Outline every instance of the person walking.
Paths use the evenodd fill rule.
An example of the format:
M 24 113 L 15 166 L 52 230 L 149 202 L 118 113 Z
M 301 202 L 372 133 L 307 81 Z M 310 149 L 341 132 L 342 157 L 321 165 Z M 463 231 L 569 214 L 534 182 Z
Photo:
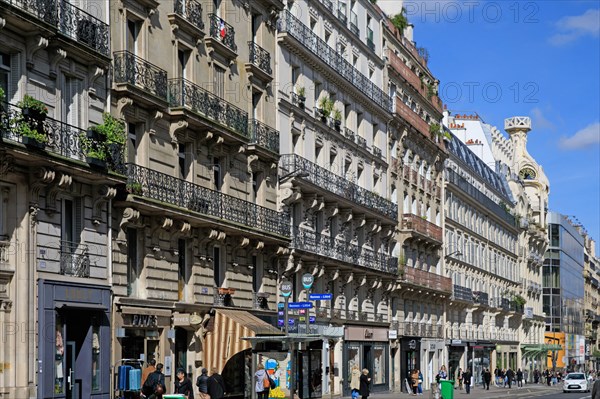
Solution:
M 142 388 L 142 393 L 149 399 L 160 399 L 165 392 L 165 377 L 163 373 L 162 374 L 163 364 L 161 363 L 157 363 L 155 371 L 149 374 Z
M 201 373 L 201 375 L 197 377 L 196 384 L 199 390 L 199 395 L 200 399 L 210 399 L 208 395 L 208 388 L 207 383 L 209 378 L 207 374 L 208 372 L 206 368 L 202 368 Z
M 186 399 L 194 399 L 192 382 L 186 377 L 185 370 L 182 368 L 178 368 L 176 372 L 176 378 L 174 384 L 174 389 L 173 394 L 183 394 Z
M 415 395 L 417 395 L 418 391 L 418 373 L 417 369 L 413 369 L 410 374 L 412 394 Z
M 524 377 L 523 373 L 520 368 L 517 371 L 516 375 L 517 385 L 520 390 L 523 386 L 523 377 Z
M 508 388 L 511 389 L 512 383 L 515 377 L 515 375 L 512 369 L 511 370 L 510 367 L 506 370 L 506 378 L 507 380 Z
M 597 379 L 594 383 L 592 387 L 591 394 L 591 399 L 600 399 L 600 379 Z
M 257 395 L 257 399 L 267 399 L 270 389 L 270 384 L 268 376 L 263 364 L 259 364 L 257 367 L 257 370 L 255 374 L 255 391 Z
M 147 367 L 142 371 L 141 382 L 140 381 L 141 386 L 143 386 L 149 375 L 155 371 L 156 371 L 156 360 L 154 359 L 150 359 L 147 364 Z
M 420 370 L 417 370 L 418 376 L 418 385 L 417 394 L 419 395 L 423 395 L 423 390 L 422 386 L 423 382 L 423 375 Z
M 360 377 L 360 387 L 359 392 L 362 398 L 363 399 L 367 399 L 369 395 L 370 391 L 369 392 L 369 387 L 371 380 L 372 379 L 368 377 L 369 371 L 365 367 L 362 371 L 362 375 Z
M 447 378 L 447 373 L 446 366 L 444 365 L 442 365 L 439 371 L 439 375 L 441 380 L 446 380 Z
M 470 394 L 471 383 L 471 379 L 472 375 L 470 369 L 468 369 L 464 372 L 463 373 L 463 383 L 465 387 L 466 394 Z
M 225 384 L 222 376 L 218 372 L 216 368 L 211 368 L 211 375 L 207 381 L 207 386 L 208 394 L 211 399 L 222 399 L 225 394 Z
M 360 379 L 361 373 L 357 365 L 353 365 L 351 372 L 350 381 L 350 385 L 351 393 L 357 396 L 358 396 L 360 389 Z
M 486 368 L 484 374 L 483 373 L 484 388 L 487 390 L 489 390 L 490 384 L 492 377 L 489 368 Z
M 458 371 L 457 375 L 458 385 L 459 390 L 462 390 L 463 388 L 463 373 L 462 368 L 459 368 Z

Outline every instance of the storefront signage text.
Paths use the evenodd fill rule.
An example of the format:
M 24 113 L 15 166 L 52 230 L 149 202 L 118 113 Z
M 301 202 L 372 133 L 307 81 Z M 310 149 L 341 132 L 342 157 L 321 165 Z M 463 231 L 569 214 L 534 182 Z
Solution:
M 132 317 L 132 325 L 138 327 L 154 327 L 158 325 L 158 319 L 156 315 L 146 315 L 134 314 Z

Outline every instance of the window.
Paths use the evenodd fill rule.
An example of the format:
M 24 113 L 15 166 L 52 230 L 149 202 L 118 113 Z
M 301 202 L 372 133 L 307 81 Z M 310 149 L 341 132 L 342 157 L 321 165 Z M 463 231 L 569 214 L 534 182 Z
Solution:
M 187 157 L 187 145 L 184 143 L 180 143 L 178 147 L 178 161 L 179 177 L 185 180 L 189 174 L 189 170 L 190 166 Z
M 186 50 L 179 49 L 178 52 L 178 65 L 177 76 L 180 78 L 188 79 L 189 71 L 187 71 L 190 52 Z
M 222 264 L 221 253 L 221 248 L 216 246 L 213 249 L 213 258 L 214 278 L 214 282 L 217 287 L 221 287 L 224 281 L 225 274 L 225 270 Z
M 130 163 L 136 163 L 137 143 L 137 126 L 133 123 L 127 123 L 127 134 L 128 138 L 127 143 L 127 161 Z
M 8 233 L 7 220 L 7 211 L 9 190 L 8 187 L 0 186 L 0 241 L 7 240 L 9 237 Z
M 260 109 L 262 93 L 260 92 L 253 92 L 252 96 L 253 114 L 253 118 L 257 120 L 261 120 Z
M 300 67 L 296 66 L 292 66 L 291 71 L 291 82 L 297 90 L 298 81 L 300 76 Z
M 220 16 L 221 15 L 220 10 L 221 0 L 213 0 L 213 13 L 218 16 Z
M 187 250 L 186 241 L 183 239 L 179 239 L 178 242 L 178 300 L 182 302 L 185 298 L 185 289 L 187 278 L 187 258 L 186 254 Z
M 216 190 L 220 191 L 222 187 L 223 179 L 222 181 L 221 160 L 218 158 L 214 158 L 213 161 L 213 181 L 215 189 Z
M 252 264 L 252 282 L 253 292 L 257 293 L 258 292 L 260 291 L 261 286 L 261 282 L 259 278 L 258 262 L 257 257 L 256 255 L 253 255 L 251 260 Z
M 394 84 L 390 84 L 389 91 L 389 95 L 392 101 L 392 108 L 395 109 L 396 103 L 396 98 L 397 86 Z
M 137 230 L 133 228 L 128 228 L 127 231 L 127 296 L 138 296 L 139 292 L 139 274 L 140 272 L 138 263 L 139 259 L 138 254 L 138 237 Z
M 215 65 L 214 70 L 214 82 L 213 80 L 214 88 L 214 94 L 220 98 L 224 98 L 225 73 L 225 69 L 217 65 Z
M 82 80 L 72 77 L 64 76 L 63 80 L 62 101 L 62 121 L 63 121 L 73 126 L 79 127 L 81 123 L 82 99 L 83 95 Z
M 261 14 L 254 14 L 251 21 L 252 27 L 251 25 L 252 33 L 252 41 L 256 43 L 258 43 L 258 41 L 259 37 L 258 37 L 260 26 L 261 26 L 262 16 Z
M 5 97 L 4 101 L 9 102 L 16 96 L 18 89 L 18 84 L 20 75 L 19 62 L 19 54 L 11 54 L 0 52 L 0 88 L 4 89 Z
M 138 49 L 139 45 L 138 40 L 141 26 L 140 22 L 131 20 L 132 19 L 127 19 L 126 47 L 126 50 L 138 56 Z

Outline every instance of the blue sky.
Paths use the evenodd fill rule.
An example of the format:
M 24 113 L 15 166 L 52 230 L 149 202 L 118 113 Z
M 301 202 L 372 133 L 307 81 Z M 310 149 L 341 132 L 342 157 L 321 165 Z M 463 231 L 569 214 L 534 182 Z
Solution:
M 440 91 L 441 97 L 453 113 L 478 113 L 484 121 L 496 126 L 503 132 L 504 118 L 512 116 L 531 116 L 533 129 L 529 136 L 528 151 L 543 167 L 550 181 L 550 209 L 567 215 L 574 215 L 600 244 L 600 1 L 549 0 L 545 1 L 476 1 L 416 0 L 404 2 L 409 21 L 415 25 L 414 38 L 418 47 L 425 47 L 429 53 L 429 67 L 441 82 Z

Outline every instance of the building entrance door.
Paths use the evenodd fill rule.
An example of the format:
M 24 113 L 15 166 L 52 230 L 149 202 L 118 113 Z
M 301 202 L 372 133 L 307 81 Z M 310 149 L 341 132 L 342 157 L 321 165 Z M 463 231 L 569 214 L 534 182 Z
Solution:
M 67 384 L 66 385 L 66 399 L 80 399 L 80 383 L 76 379 L 76 348 L 77 346 L 75 341 L 67 341 L 65 349 L 66 367 Z

